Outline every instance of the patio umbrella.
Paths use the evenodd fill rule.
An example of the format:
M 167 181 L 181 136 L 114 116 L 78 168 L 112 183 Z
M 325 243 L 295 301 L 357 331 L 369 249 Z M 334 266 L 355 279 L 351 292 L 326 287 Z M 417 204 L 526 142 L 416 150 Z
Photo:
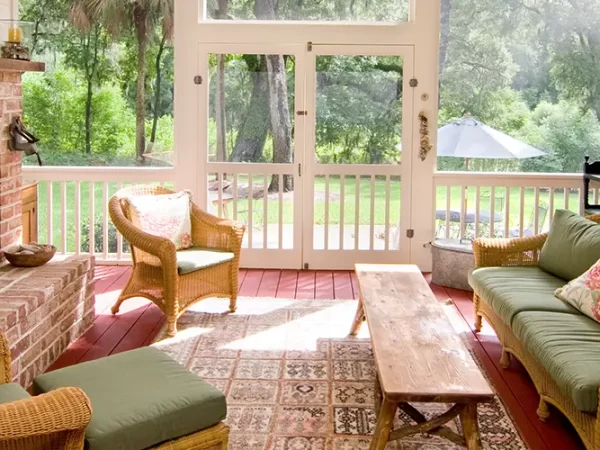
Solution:
M 445 125 L 438 130 L 438 156 L 455 157 L 465 158 L 467 170 L 469 160 L 474 158 L 497 159 L 519 159 L 543 156 L 545 153 L 531 146 L 500 131 L 490 127 L 468 116 L 456 122 Z

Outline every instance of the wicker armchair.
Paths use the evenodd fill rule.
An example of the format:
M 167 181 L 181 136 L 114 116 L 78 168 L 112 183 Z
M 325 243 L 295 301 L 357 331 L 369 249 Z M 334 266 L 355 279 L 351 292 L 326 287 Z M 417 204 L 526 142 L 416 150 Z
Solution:
M 75 450 L 82 450 L 84 446 L 84 437 L 85 429 L 91 419 L 91 407 L 87 397 L 79 388 L 62 388 L 47 394 L 7 403 L 0 404 L 0 450 L 52 450 L 56 449 Z M 0 332 L 0 384 L 10 383 L 10 354 L 7 341 Z
M 132 249 L 133 265 L 132 275 L 112 309 L 113 314 L 117 313 L 122 302 L 133 297 L 144 297 L 155 303 L 167 315 L 168 335 L 173 336 L 177 333 L 176 320 L 189 306 L 203 299 L 211 297 L 224 297 L 230 299 L 230 311 L 235 312 L 237 298 L 239 261 L 243 235 L 246 229 L 242 224 L 213 216 L 203 211 L 197 205 L 192 205 L 191 217 L 192 221 L 192 241 L 194 246 L 232 252 L 234 256 L 233 260 L 184 274 L 179 276 L 176 258 L 176 247 L 170 240 L 146 233 L 134 226 L 128 218 L 128 214 L 124 199 L 133 196 L 169 194 L 174 192 L 158 186 L 132 186 L 119 191 L 109 200 L 109 210 L 111 218 L 117 229 L 129 243 Z
M 540 396 L 540 401 L 537 413 L 540 419 L 544 420 L 549 417 L 548 402 L 558 408 L 572 423 L 588 449 L 600 449 L 600 410 L 596 415 L 583 413 L 577 409 L 569 397 L 564 394 L 544 368 L 515 336 L 510 328 L 478 292 L 474 292 L 475 322 L 475 331 L 481 331 L 483 317 L 495 331 L 503 347 L 502 357 L 500 362 L 501 366 L 507 368 L 510 363 L 510 355 L 514 355 L 525 367 L 532 379 Z M 541 250 L 547 238 L 547 234 L 540 234 L 535 236 L 511 239 L 477 239 L 473 242 L 473 246 L 476 268 L 483 267 L 532 266 L 538 265 Z M 595 222 L 600 223 L 600 214 L 586 217 Z

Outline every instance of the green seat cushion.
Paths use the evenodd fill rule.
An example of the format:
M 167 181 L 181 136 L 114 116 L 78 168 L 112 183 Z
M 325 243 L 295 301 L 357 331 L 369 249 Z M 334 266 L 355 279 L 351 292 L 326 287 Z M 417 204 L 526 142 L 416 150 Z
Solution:
M 564 286 L 565 281 L 550 274 L 537 267 L 487 267 L 474 270 L 470 278 L 470 283 L 474 290 L 483 300 L 487 302 L 509 327 L 515 316 L 522 311 L 550 311 L 574 314 L 581 314 L 576 309 L 555 297 L 554 293 L 557 288 Z
M 234 259 L 234 253 L 222 250 L 193 247 L 193 248 L 177 251 L 176 253 L 178 272 L 181 275 L 205 268 L 211 267 Z
M 35 379 L 33 386 L 36 394 L 50 391 L 65 386 L 79 387 L 88 395 L 92 406 L 92 419 L 86 430 L 86 450 L 139 450 L 211 427 L 226 418 L 226 403 L 224 395 L 212 386 L 176 362 L 160 350 L 152 347 L 145 347 L 47 373 Z
M 0 404 L 14 402 L 12 401 L 22 400 L 30 398 L 30 396 L 26 390 L 22 388 L 19 384 L 15 383 L 8 383 L 4 384 L 0 384 Z
M 539 266 L 544 270 L 558 277 L 570 281 L 578 277 L 590 268 L 600 257 L 600 225 L 567 210 L 557 210 L 555 214 L 549 234 L 540 254 Z
M 600 324 L 586 316 L 553 312 L 532 311 L 519 313 L 513 321 L 513 332 L 518 339 L 546 370 L 564 394 L 571 398 L 577 408 L 582 412 L 597 413 L 598 391 L 600 384 Z

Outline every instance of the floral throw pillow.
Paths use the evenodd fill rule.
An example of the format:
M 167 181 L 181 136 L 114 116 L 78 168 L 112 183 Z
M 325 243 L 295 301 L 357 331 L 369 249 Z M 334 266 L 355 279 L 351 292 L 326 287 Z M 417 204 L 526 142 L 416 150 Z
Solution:
M 191 229 L 191 194 L 188 190 L 172 194 L 140 196 L 131 197 L 126 200 L 129 206 L 130 219 L 134 225 L 147 233 L 169 239 L 176 245 L 177 250 L 189 248 L 192 246 Z
M 556 290 L 555 295 L 560 299 L 573 306 L 584 314 L 597 321 L 600 322 L 600 259 L 586 272 L 566 285 Z

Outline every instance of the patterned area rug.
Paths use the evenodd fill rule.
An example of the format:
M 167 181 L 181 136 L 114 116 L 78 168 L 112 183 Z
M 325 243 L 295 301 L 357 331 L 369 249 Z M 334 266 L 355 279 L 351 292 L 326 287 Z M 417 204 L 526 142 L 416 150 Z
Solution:
M 211 299 L 203 301 L 179 319 L 179 334 L 173 338 L 161 340 L 162 332 L 155 345 L 225 393 L 228 404 L 228 423 L 231 427 L 230 450 L 367 450 L 376 422 L 374 407 L 374 359 L 366 325 L 356 339 L 347 337 L 356 307 L 356 300 L 293 300 L 269 298 L 240 298 L 236 314 L 224 314 L 228 305 L 226 300 Z M 496 398 L 491 404 L 479 406 L 479 421 L 485 448 L 509 450 L 526 449 L 501 402 Z M 387 449 L 451 450 L 459 447 L 441 438 L 421 434 L 388 444 Z M 443 412 L 447 407 L 442 404 L 414 404 L 427 416 Z M 402 413 L 397 416 L 398 425 L 410 423 L 410 419 Z M 459 424 L 457 419 L 449 425 L 456 430 Z

